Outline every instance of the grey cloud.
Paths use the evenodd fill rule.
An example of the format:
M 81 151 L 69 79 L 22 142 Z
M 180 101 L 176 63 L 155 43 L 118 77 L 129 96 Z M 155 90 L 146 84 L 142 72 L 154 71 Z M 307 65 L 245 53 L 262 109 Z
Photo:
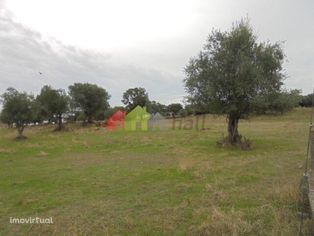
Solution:
M 177 94 L 177 96 L 182 96 L 183 90 L 181 83 L 182 78 L 158 70 L 141 67 L 127 63 L 111 54 L 105 54 L 90 50 L 85 50 L 65 45 L 54 39 L 43 39 L 41 35 L 25 26 L 15 22 L 8 14 L 0 14 L 0 21 L 0 94 L 9 86 L 29 92 L 38 93 L 43 85 L 48 84 L 56 88 L 66 88 L 75 82 L 86 82 L 95 83 L 106 88 L 112 96 L 111 104 L 114 105 L 120 104 L 123 92 L 130 87 L 141 86 L 146 88 L 152 99 L 167 103 L 175 99 L 172 94 Z M 42 75 L 38 74 L 42 71 Z
M 193 27 L 177 36 L 170 39 L 143 43 L 138 47 L 118 52 L 104 53 L 99 51 L 82 49 L 66 45 L 52 38 L 45 38 L 40 34 L 25 26 L 14 21 L 14 16 L 4 8 L 4 1 L 0 0 L 0 93 L 10 86 L 27 91 L 37 93 L 44 84 L 49 84 L 57 88 L 66 88 L 74 82 L 87 82 L 96 83 L 106 88 L 112 96 L 111 105 L 119 104 L 123 91 L 130 87 L 141 86 L 145 87 L 149 92 L 151 99 L 166 103 L 179 100 L 184 96 L 183 79 L 183 67 L 191 56 L 195 56 L 204 44 L 208 34 L 212 28 L 229 29 L 233 22 L 248 15 L 257 34 L 262 41 L 268 40 L 272 42 L 285 41 L 284 45 L 287 61 L 284 66 L 288 77 L 285 82 L 287 88 L 300 88 L 305 93 L 310 93 L 313 87 L 314 49 L 313 45 L 314 39 L 314 2 L 309 0 L 296 1 L 292 0 L 265 1 L 251 0 L 213 0 L 209 1 L 195 0 L 195 6 L 197 17 Z M 40 70 L 44 75 L 38 75 Z

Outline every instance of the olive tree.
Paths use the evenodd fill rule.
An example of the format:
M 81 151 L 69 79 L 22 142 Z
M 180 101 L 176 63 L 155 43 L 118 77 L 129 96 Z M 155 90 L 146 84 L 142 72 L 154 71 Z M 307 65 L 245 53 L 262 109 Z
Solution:
M 3 104 L 3 109 L 1 113 L 5 119 L 8 124 L 13 124 L 17 127 L 18 134 L 17 138 L 22 139 L 27 138 L 23 134 L 24 129 L 28 123 L 32 122 L 34 115 L 33 108 L 34 98 L 26 93 L 24 92 L 20 92 L 13 88 L 8 88 L 5 93 L 1 95 L 1 100 Z
M 71 98 L 72 108 L 76 111 L 81 111 L 84 115 L 88 123 L 92 123 L 94 118 L 100 113 L 104 113 L 109 107 L 109 100 L 110 96 L 105 89 L 94 84 L 86 83 L 76 83 L 73 85 L 69 86 L 69 94 Z
M 230 31 L 222 32 L 218 30 L 213 30 L 209 36 L 203 49 L 198 56 L 191 58 L 185 69 L 186 76 L 184 80 L 186 89 L 189 94 L 189 102 L 207 107 L 211 112 L 221 114 L 227 115 L 228 125 L 228 140 L 232 145 L 241 141 L 241 135 L 239 134 L 238 127 L 239 120 L 247 117 L 257 109 L 270 109 L 266 106 L 260 106 L 260 102 L 266 97 L 281 92 L 281 87 L 284 76 L 282 69 L 282 64 L 284 59 L 284 55 L 280 43 L 258 42 L 252 28 L 247 20 L 242 20 L 234 24 Z
M 183 108 L 183 106 L 179 103 L 171 103 L 173 104 L 169 104 L 167 107 L 168 112 L 170 112 L 173 117 L 174 117 L 179 114 L 179 113 Z
M 143 107 L 146 106 L 150 106 L 150 102 L 148 97 L 148 93 L 146 92 L 145 88 L 137 87 L 139 88 L 131 88 L 127 90 L 123 93 L 123 97 L 122 102 L 126 105 L 126 109 L 129 111 L 133 109 L 138 105 Z
M 64 128 L 62 120 L 63 115 L 68 111 L 69 105 L 69 99 L 64 90 L 60 89 L 54 89 L 49 86 L 45 86 L 41 89 L 41 93 L 37 96 L 37 100 L 38 100 L 41 106 L 41 110 L 44 117 L 48 118 L 49 120 L 54 117 L 57 118 L 58 122 L 58 126 L 55 130 L 61 130 Z

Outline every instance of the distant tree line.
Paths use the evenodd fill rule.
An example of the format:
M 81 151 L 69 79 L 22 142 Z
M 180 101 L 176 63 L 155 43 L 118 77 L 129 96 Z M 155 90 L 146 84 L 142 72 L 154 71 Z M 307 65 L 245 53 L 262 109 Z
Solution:
M 10 127 L 16 127 L 18 132 L 18 139 L 26 138 L 23 134 L 24 128 L 30 124 L 43 123 L 56 124 L 55 131 L 60 131 L 65 128 L 64 121 L 82 121 L 83 125 L 92 123 L 96 120 L 104 120 L 109 118 L 115 111 L 120 110 L 130 111 L 138 105 L 142 106 L 146 106 L 148 111 L 152 113 L 159 113 L 165 116 L 169 116 L 174 117 L 186 114 L 182 105 L 178 103 L 171 104 L 167 106 L 158 102 L 149 100 L 148 94 L 144 88 L 131 88 L 124 92 L 122 101 L 125 106 L 110 107 L 109 102 L 110 96 L 106 89 L 94 84 L 86 83 L 76 83 L 68 87 L 68 93 L 63 89 L 55 89 L 50 86 L 45 85 L 37 96 L 23 92 L 18 91 L 13 88 L 9 88 L 1 96 L 1 100 L 3 108 L 0 114 L 0 120 Z
M 125 107 L 118 107 L 110 108 L 108 112 L 108 113 L 105 114 L 105 118 L 107 118 L 117 110 L 121 109 L 126 111 L 128 112 L 135 108 L 138 105 L 143 107 L 144 105 L 147 109 L 147 111 L 153 114 L 159 113 L 164 116 L 171 117 L 182 116 L 184 110 L 183 106 L 179 103 L 174 103 L 167 105 L 165 105 L 155 101 L 151 101 L 145 88 L 139 87 L 135 88 L 131 88 L 127 90 L 123 93 L 123 99 L 121 100 Z
M 184 117 L 189 115 L 193 115 L 209 113 L 216 113 L 201 104 L 190 102 L 183 107 L 181 103 L 174 103 L 166 105 L 150 100 L 145 88 L 131 88 L 123 93 L 122 101 L 125 106 L 110 107 L 109 102 L 110 96 L 106 89 L 94 84 L 84 83 L 75 83 L 69 87 L 68 93 L 62 89 L 55 89 L 50 86 L 46 85 L 41 89 L 39 95 L 35 96 L 24 92 L 20 92 L 13 88 L 8 88 L 1 98 L 3 104 L 3 108 L 0 114 L 0 120 L 11 128 L 14 124 L 18 132 L 18 138 L 24 138 L 23 133 L 25 126 L 31 123 L 52 123 L 56 124 L 56 131 L 63 130 L 64 126 L 63 121 L 80 121 L 84 124 L 92 123 L 96 120 L 103 120 L 107 119 L 118 110 L 124 110 L 128 112 L 138 105 L 145 106 L 150 113 L 159 113 L 166 117 Z M 274 94 L 265 98 L 259 102 L 259 107 L 256 111 L 257 114 L 273 113 L 282 113 L 289 110 L 298 105 L 306 107 L 311 106 L 313 93 L 302 97 L 299 90 L 290 90 L 292 91 Z M 268 109 L 263 108 L 268 107 Z
M 310 107 L 314 106 L 314 93 L 309 94 L 304 96 L 301 96 L 301 98 L 299 102 L 299 105 L 302 107 Z

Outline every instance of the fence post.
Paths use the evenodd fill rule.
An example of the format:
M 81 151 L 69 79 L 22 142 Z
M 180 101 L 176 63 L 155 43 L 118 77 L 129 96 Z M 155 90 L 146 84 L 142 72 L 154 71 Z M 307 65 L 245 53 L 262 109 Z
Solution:
M 314 171 L 314 131 L 313 126 L 312 126 L 310 134 L 310 149 L 311 165 L 311 171 Z

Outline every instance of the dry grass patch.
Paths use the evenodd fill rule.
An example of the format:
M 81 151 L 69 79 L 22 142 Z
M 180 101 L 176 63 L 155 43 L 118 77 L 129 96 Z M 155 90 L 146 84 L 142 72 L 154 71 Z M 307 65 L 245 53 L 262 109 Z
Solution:
M 216 207 L 212 207 L 211 214 L 209 217 L 204 223 L 197 227 L 192 227 L 192 231 L 193 231 L 195 235 L 206 236 L 218 235 L 221 236 L 228 236 L 249 235 L 252 231 L 252 225 L 246 220 L 244 218 L 242 213 L 238 211 L 231 209 L 231 211 L 227 213 L 221 209 Z
M 179 162 L 179 169 L 182 170 L 191 170 L 196 164 L 197 163 L 196 160 L 192 159 L 188 159 L 184 158 L 185 159 L 180 159 Z

